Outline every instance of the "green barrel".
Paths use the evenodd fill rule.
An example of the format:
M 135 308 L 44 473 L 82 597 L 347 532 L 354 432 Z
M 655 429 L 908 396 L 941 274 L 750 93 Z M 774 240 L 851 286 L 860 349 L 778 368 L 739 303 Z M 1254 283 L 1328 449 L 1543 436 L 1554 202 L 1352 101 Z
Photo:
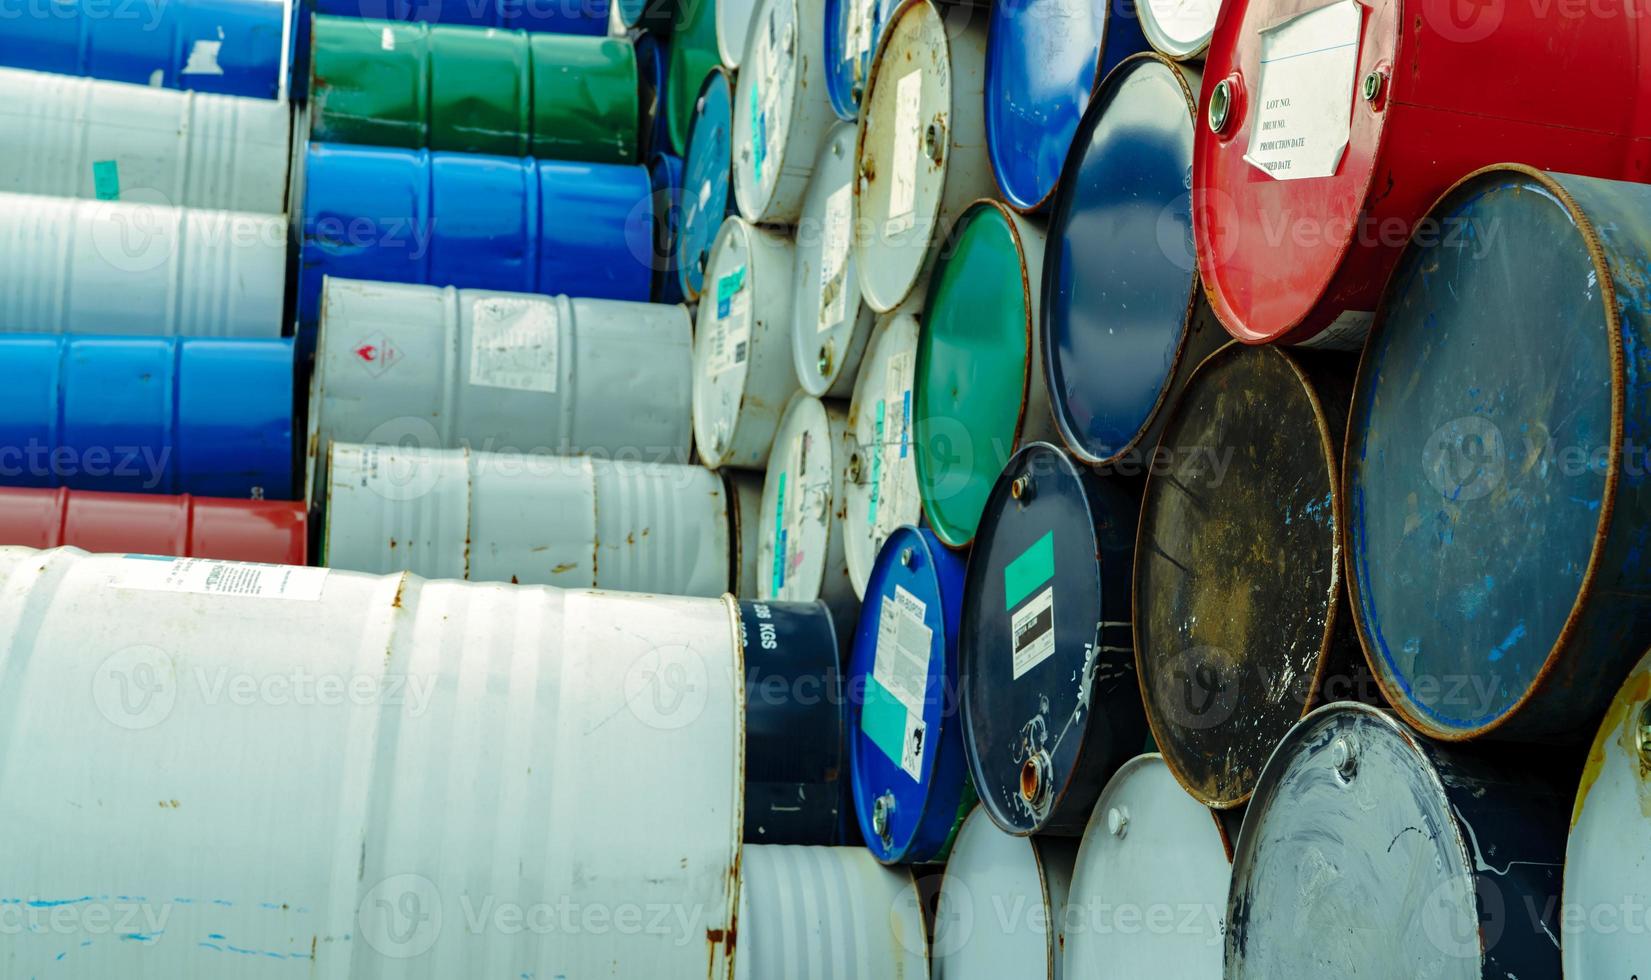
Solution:
M 312 138 L 322 141 L 603 163 L 630 163 L 636 159 L 640 122 L 640 91 L 634 47 L 623 39 L 317 16 L 314 21 L 311 76 Z
M 716 31 L 716 0 L 685 0 L 677 5 L 675 25 L 671 40 L 667 68 L 665 105 L 666 129 L 675 154 L 685 156 L 690 125 L 693 118 L 697 99 L 705 79 L 713 68 L 721 64 Z

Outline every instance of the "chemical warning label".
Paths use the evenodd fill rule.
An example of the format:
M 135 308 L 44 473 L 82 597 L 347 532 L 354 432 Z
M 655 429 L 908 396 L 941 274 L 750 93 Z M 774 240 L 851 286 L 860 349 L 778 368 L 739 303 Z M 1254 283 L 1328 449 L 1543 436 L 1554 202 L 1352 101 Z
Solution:
M 733 272 L 720 278 L 716 284 L 716 315 L 709 339 L 708 373 L 718 375 L 747 362 L 750 335 L 748 292 L 745 288 L 746 270 L 743 265 Z
M 1261 80 L 1254 97 L 1253 118 L 1245 159 L 1274 178 L 1285 180 L 1331 176 L 1337 168 L 1349 141 L 1362 12 L 1354 0 L 1339 0 L 1261 32 Z
M 557 309 L 550 302 L 523 298 L 491 297 L 477 300 L 472 307 L 472 337 L 469 379 L 472 385 L 554 394 L 557 390 L 559 341 Z

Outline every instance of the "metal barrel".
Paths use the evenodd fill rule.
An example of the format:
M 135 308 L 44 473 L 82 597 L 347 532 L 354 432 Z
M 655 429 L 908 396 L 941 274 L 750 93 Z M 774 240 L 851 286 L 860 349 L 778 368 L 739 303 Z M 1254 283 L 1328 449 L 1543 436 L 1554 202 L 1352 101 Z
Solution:
M 1229 344 L 1200 364 L 1169 414 L 1144 490 L 1134 573 L 1134 639 L 1142 696 L 1156 741 L 1168 765 L 1192 796 L 1219 809 L 1244 803 L 1278 741 L 1307 712 L 1328 700 L 1375 698 L 1349 625 L 1339 541 L 1342 499 L 1338 469 L 1351 368 L 1344 355 Z
M 931 532 L 908 526 L 894 530 L 879 553 L 858 623 L 849 670 L 848 724 L 852 734 L 851 766 L 855 811 L 862 836 L 874 857 L 886 863 L 928 863 L 946 860 L 958 828 L 977 799 L 968 774 L 957 694 L 959 679 L 958 646 L 963 598 L 964 558 L 944 547 Z
M 0 549 L 0 648 L 20 675 L 5 690 L 4 714 L 20 733 L 78 732 L 71 746 L 6 755 L 0 781 L 9 805 L 0 819 L 10 885 L 50 927 L 19 930 L 6 946 L 15 969 L 103 976 L 214 976 L 308 969 L 323 977 L 463 976 L 484 962 L 516 976 L 730 977 L 735 940 L 743 731 L 733 633 L 721 601 L 425 580 L 328 569 Z M 28 828 L 53 827 L 50 844 Z M 674 801 L 663 822 L 656 799 Z M 116 939 L 109 923 L 134 923 Z M 194 851 L 213 860 L 166 858 Z
M 296 22 L 293 5 L 262 0 L 155 0 L 122 8 L 119 4 L 41 3 L 20 5 L 7 16 L 5 30 L 0 32 L 0 65 L 70 75 L 82 75 L 140 85 L 282 100 L 287 94 L 290 36 Z
M 382 21 L 421 22 L 569 35 L 605 35 L 608 27 L 610 0 L 305 0 L 317 14 Z
M 328 276 L 548 294 L 572 293 L 585 298 L 646 301 L 651 292 L 653 215 L 649 175 L 644 167 L 535 160 L 397 149 L 316 144 L 310 147 L 306 165 L 306 198 L 298 287 L 299 323 L 306 331 L 319 321 L 322 279 Z
M 871 335 L 859 372 L 849 410 L 843 489 L 845 508 L 843 519 L 844 544 L 851 582 L 862 597 L 884 541 L 897 528 L 922 522 L 922 509 L 917 487 L 911 431 L 913 373 L 920 328 L 916 316 L 903 312 L 882 315 Z
M 1424 975 L 1457 980 L 1560 977 L 1559 907 L 1570 772 L 1532 758 L 1498 757 L 1425 739 L 1379 709 L 1349 701 L 1320 708 L 1294 727 L 1265 766 L 1238 841 L 1227 909 L 1223 974 L 1234 980 L 1306 976 L 1367 977 L 1400 980 Z
M 425 577 L 709 597 L 721 596 L 730 587 L 728 502 L 720 479 L 708 469 L 675 464 L 448 449 L 332 443 L 325 497 L 325 565 L 375 574 L 406 570 Z
M 286 500 L 294 499 L 294 352 L 291 340 L 221 340 L 206 338 L 49 337 L 0 335 L 0 360 L 8 377 L 8 411 L 0 421 L 0 485 Z
M 149 201 L 98 201 L 0 193 L 0 330 L 15 332 L 78 333 L 276 338 L 282 334 L 287 261 L 287 222 L 271 215 L 180 208 Z
M 602 163 L 629 163 L 637 160 L 641 89 L 634 46 L 628 39 L 498 30 L 492 28 L 404 23 L 322 16 L 315 19 L 311 66 L 312 138 L 321 141 Z
M 825 0 L 823 55 L 825 62 L 827 94 L 833 109 L 841 120 L 852 122 L 857 119 L 865 90 L 869 86 L 873 55 L 886 25 L 898 3 L 894 0 Z
M 753 34 L 752 27 L 762 0 L 715 0 L 715 28 L 717 53 L 721 65 L 729 71 L 737 71 L 742 65 L 742 60 Z M 750 63 L 755 71 L 763 71 L 768 66 L 761 59 Z M 808 26 L 815 22 L 804 19 L 803 23 Z
M 804 392 L 820 397 L 847 397 L 853 392 L 861 360 L 876 316 L 863 302 L 851 251 L 855 126 L 841 122 L 829 131 L 815 161 L 798 222 L 792 329 L 794 365 Z
M 205 497 L 6 487 L 0 489 L 0 544 L 43 549 L 70 545 L 90 552 L 153 554 L 279 564 L 307 564 L 308 518 L 301 502 L 225 499 Z
M 565 455 L 589 454 L 651 462 L 688 462 L 692 377 L 691 323 L 684 307 L 329 279 L 310 395 L 307 486 L 312 493 L 324 486 L 326 450 L 333 441 Z M 613 410 L 615 394 L 627 393 L 624 411 Z
M 697 317 L 694 354 L 693 425 L 697 451 L 707 466 L 766 469 L 782 412 L 798 385 L 790 351 L 791 277 L 795 248 L 790 237 L 751 225 L 735 215 L 724 220 L 711 251 Z
M 639 76 L 641 93 L 640 99 L 641 127 L 639 149 L 641 158 L 652 159 L 662 156 L 682 157 L 670 147 L 664 111 L 669 53 L 669 35 L 645 31 L 635 37 L 635 54 Z
M 912 423 L 917 484 L 927 522 L 948 546 L 963 547 L 972 540 L 993 485 L 1011 456 L 1024 445 L 1054 438 L 1054 427 L 1042 365 L 1039 294 L 1032 284 L 1041 282 L 1045 232 L 999 202 L 982 200 L 963 213 L 953 229 L 927 292 L 914 372 Z
M 1062 975 L 1061 952 L 1069 891 L 1078 843 L 1074 840 L 1044 837 L 1018 837 L 1005 834 L 989 820 L 983 808 L 975 808 L 962 825 L 944 870 L 933 929 L 932 955 L 936 976 L 956 980 L 986 980 L 1010 976 L 1027 980 L 1054 980 Z
M 717 67 L 706 76 L 695 103 L 685 159 L 682 201 L 683 212 L 675 250 L 683 294 L 690 301 L 700 300 L 711 257 L 711 250 L 724 219 L 737 211 L 732 192 L 731 136 L 732 88 L 731 75 Z
M 1353 606 L 1367 658 L 1388 699 L 1406 720 L 1434 738 L 1459 739 L 1485 734 L 1532 741 L 1585 741 L 1651 635 L 1651 556 L 1643 548 L 1641 527 L 1651 520 L 1645 439 L 1651 406 L 1638 379 L 1638 352 L 1651 336 L 1651 321 L 1638 298 L 1651 249 L 1651 190 L 1641 185 L 1558 175 L 1507 164 L 1469 177 L 1440 201 L 1395 270 L 1359 373 L 1344 469 L 1350 512 L 1344 540 Z
M 1565 977 L 1632 976 L 1645 970 L 1647 915 L 1651 907 L 1651 884 L 1643 872 L 1651 863 L 1648 828 L 1651 823 L 1651 731 L 1651 657 L 1640 660 L 1607 709 L 1591 746 L 1572 810 L 1565 856 L 1560 944 Z
M 844 544 L 842 483 L 847 425 L 846 406 L 839 402 L 818 400 L 799 391 L 791 397 L 776 428 L 765 479 L 758 542 L 758 598 L 794 601 L 825 601 L 836 618 L 845 649 L 850 645 L 860 602 L 849 578 Z
M 971 775 L 985 811 L 1000 828 L 1012 834 L 1081 835 L 1100 790 L 1118 767 L 1140 751 L 1148 732 L 1136 679 L 1130 627 L 1130 580 L 1138 501 L 1131 487 L 1099 477 L 1047 443 L 1033 443 L 1015 455 L 993 489 L 968 563 L 959 650 L 962 716 Z
M 1105 78 L 1080 122 L 1064 176 L 1052 204 L 1041 290 L 1043 365 L 1057 429 L 1069 450 L 1082 461 L 1109 466 L 1115 472 L 1140 472 L 1158 444 L 1168 410 L 1194 368 L 1229 338 L 1204 301 L 1193 252 L 1191 199 L 1184 180 L 1192 157 L 1199 80 L 1196 67 L 1180 66 L 1152 54 L 1129 58 Z
M 681 304 L 684 300 L 676 250 L 683 215 L 682 202 L 683 159 L 669 154 L 658 154 L 651 160 L 649 170 L 654 199 L 655 224 L 651 261 L 653 266 L 652 301 L 656 303 Z
M 734 555 L 732 563 L 735 585 L 732 591 L 741 599 L 754 599 L 758 596 L 759 583 L 758 537 L 762 519 L 762 499 L 765 481 L 763 472 L 730 468 L 721 471 L 730 500 L 730 518 L 733 525 L 732 540 Z
M 798 224 L 816 159 L 836 119 L 823 95 L 824 75 L 820 45 L 823 0 L 762 0 L 746 17 L 754 19 L 746 51 L 747 69 L 737 74 L 732 129 L 734 193 L 741 215 L 754 223 L 788 226 Z M 741 0 L 717 0 L 719 16 Z
M 993 192 L 985 141 L 983 115 L 987 32 L 984 18 L 972 12 L 952 25 L 933 0 L 902 4 L 892 12 L 874 60 L 858 126 L 853 248 L 864 300 L 878 313 L 899 308 L 913 293 L 919 294 L 941 243 L 969 204 Z
M 1648 92 L 1641 53 L 1651 47 L 1651 22 L 1645 18 L 1579 17 L 1548 4 L 1528 4 L 1482 17 L 1433 16 L 1429 0 L 1339 0 L 1309 9 L 1291 0 L 1236 0 L 1223 10 L 1208 48 L 1200 104 L 1204 107 L 1192 172 L 1198 262 L 1210 302 L 1229 332 L 1248 343 L 1279 342 L 1351 350 L 1362 347 L 1383 288 L 1408 240 L 1439 195 L 1477 168 L 1512 160 L 1557 172 L 1645 181 L 1651 162 L 1651 121 L 1633 108 Z M 1450 139 L 1438 138 L 1440 121 L 1455 121 Z M 1601 99 L 1600 92 L 1626 93 L 1619 99 Z
M 985 127 L 989 157 L 997 186 L 1007 204 L 1024 214 L 1044 210 L 1055 193 L 1084 111 L 1103 78 L 1127 57 L 1148 49 L 1135 0 L 1000 0 L 991 5 L 985 81 Z
M 671 152 L 687 153 L 690 123 L 695 113 L 697 97 L 708 74 L 721 66 L 717 38 L 717 0 L 679 0 L 675 3 L 671 45 L 667 69 L 665 114 Z
M 744 840 L 749 844 L 833 845 L 860 842 L 853 823 L 847 754 L 849 749 L 841 660 L 833 617 L 825 604 L 741 600 L 726 597 L 743 649 L 746 727 Z
M 1231 872 L 1233 838 L 1220 816 L 1185 794 L 1158 754 L 1144 754 L 1129 761 L 1112 777 L 1099 798 L 1077 852 L 1066 909 L 1063 962 L 1065 977 L 1176 977 L 1182 980 L 1222 980 L 1222 942 Z
M 8 152 L 0 158 L 0 191 L 101 200 L 156 198 L 178 206 L 282 215 L 286 214 L 291 122 L 290 106 L 272 100 L 185 92 L 24 70 L 0 69 L 0 127 L 10 134 Z
M 786 977 L 802 980 L 913 980 L 929 976 L 928 938 L 922 909 L 910 869 L 883 868 L 861 849 L 842 847 L 746 846 L 740 871 L 740 935 L 735 957 L 735 976 L 741 980 Z
M 617 8 L 620 22 L 625 28 L 640 30 L 645 33 L 668 37 L 672 31 L 680 0 L 613 0 Z
M 1185 63 L 1200 64 L 1208 49 L 1215 26 L 1220 5 L 1216 0 L 1137 0 L 1134 8 L 1140 19 L 1142 31 L 1153 49 L 1168 58 Z

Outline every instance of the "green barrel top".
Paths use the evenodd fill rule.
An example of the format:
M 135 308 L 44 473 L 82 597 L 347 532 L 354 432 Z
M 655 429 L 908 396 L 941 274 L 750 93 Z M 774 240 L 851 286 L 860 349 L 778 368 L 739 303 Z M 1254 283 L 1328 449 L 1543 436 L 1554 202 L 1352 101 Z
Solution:
M 674 154 L 685 155 L 689 130 L 698 97 L 705 79 L 713 68 L 721 64 L 716 33 L 716 0 L 701 0 L 701 2 L 684 2 L 677 5 L 675 26 L 671 39 L 667 69 L 665 106 L 666 128 Z

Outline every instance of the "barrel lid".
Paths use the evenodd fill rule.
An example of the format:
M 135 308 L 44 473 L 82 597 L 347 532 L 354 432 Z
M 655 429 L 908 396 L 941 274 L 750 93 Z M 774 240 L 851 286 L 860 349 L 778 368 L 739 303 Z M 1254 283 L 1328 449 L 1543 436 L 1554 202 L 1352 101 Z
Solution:
M 683 298 L 673 249 L 677 241 L 682 212 L 681 205 L 683 159 L 672 154 L 658 153 L 651 158 L 649 168 L 654 200 L 654 225 L 653 248 L 650 259 L 653 269 L 652 302 L 670 304 L 682 303 Z
M 1646 973 L 1645 909 L 1651 908 L 1651 778 L 1651 656 L 1643 657 L 1616 695 L 1594 739 L 1575 802 L 1565 859 L 1563 890 L 1566 907 L 1591 911 L 1577 929 L 1565 931 L 1561 945 L 1565 977 L 1620 977 Z
M 1351 597 L 1368 659 L 1389 701 L 1408 721 L 1435 737 L 1462 738 L 1497 729 L 1524 707 L 1555 663 L 1591 593 L 1594 569 L 1615 503 L 1622 462 L 1613 412 L 1624 382 L 1622 344 L 1609 288 L 1611 272 L 1590 221 L 1555 179 L 1528 169 L 1507 167 L 1471 175 L 1441 199 L 1429 217 L 1453 234 L 1411 242 L 1394 270 L 1359 373 L 1348 431 L 1349 554 Z
M 798 235 L 794 283 L 795 310 L 791 326 L 795 367 L 803 390 L 815 396 L 849 394 L 874 320 L 874 313 L 863 303 L 851 248 L 853 163 L 856 132 L 852 123 L 837 123 L 820 149 L 803 203 L 799 227 L 808 231 Z
M 954 980 L 981 980 L 1058 978 L 1060 934 L 1076 848 L 1074 841 L 1017 837 L 1003 834 L 978 806 L 963 822 L 944 870 L 934 925 L 932 956 L 934 976 Z
M 961 697 L 972 779 L 991 819 L 1009 833 L 1081 833 L 1095 798 L 1116 767 L 1140 751 L 1146 737 L 1129 638 L 1129 563 L 1137 506 L 1130 494 L 1077 465 L 1056 447 L 1034 442 L 1013 457 L 992 491 L 968 565 L 960 647 Z
M 742 409 L 752 350 L 754 286 L 748 225 L 736 216 L 730 216 L 722 223 L 712 248 L 696 322 L 694 353 L 693 417 L 695 442 L 709 459 L 720 460 L 723 451 L 714 448 L 731 446 Z
M 1083 116 L 1050 219 L 1041 322 L 1047 378 L 1060 436 L 1077 457 L 1090 462 L 1112 462 L 1139 448 L 1152 449 L 1145 432 L 1167 405 L 1172 380 L 1187 348 L 1191 312 L 1199 289 L 1191 230 L 1191 199 L 1185 181 L 1192 159 L 1198 76 L 1154 55 L 1126 61 L 1107 77 Z
M 1203 55 L 1209 46 L 1220 7 L 1219 0 L 1137 0 L 1136 7 L 1145 36 L 1154 49 L 1167 57 L 1181 61 L 1194 60 Z
M 1221 939 L 1231 871 L 1231 841 L 1216 815 L 1185 793 L 1158 754 L 1143 754 L 1125 763 L 1108 783 L 1096 805 L 1078 851 L 1069 898 L 1064 960 L 1064 976 L 1145 978 L 1171 976 L 1187 980 L 1220 980 L 1222 967 Z M 1144 928 L 1148 911 L 1159 908 L 1176 910 L 1177 928 L 1168 930 Z
M 1016 210 L 1031 211 L 1045 207 L 1056 186 L 1080 119 L 1100 79 L 1120 59 L 1147 46 L 1126 0 L 999 0 L 991 6 L 986 66 L 984 116 L 991 167 L 1003 197 Z
M 925 518 L 947 545 L 960 548 L 972 540 L 988 496 L 1009 453 L 1016 447 L 1026 411 L 1032 365 L 1031 304 L 1025 254 L 1018 226 L 1002 204 L 980 200 L 960 217 L 936 266 L 926 302 L 915 367 L 913 431 L 917 449 L 916 472 Z
M 945 22 L 932 0 L 909 0 L 896 8 L 877 48 L 858 131 L 857 152 L 861 172 L 855 193 L 854 246 L 863 295 L 877 312 L 897 308 L 917 286 L 925 268 L 936 226 L 949 163 L 949 127 L 955 122 L 950 47 Z
M 848 722 L 852 740 L 851 760 L 856 810 L 866 845 L 880 861 L 898 863 L 943 861 L 955 830 L 974 798 L 969 782 L 956 700 L 958 625 L 963 595 L 964 560 L 941 545 L 931 532 L 906 526 L 893 531 L 878 554 L 861 612 L 850 665 Z
M 1480 856 L 1471 858 L 1439 775 L 1415 734 L 1385 712 L 1354 702 L 1341 702 L 1316 710 L 1290 731 L 1266 766 L 1250 806 L 1234 858 L 1225 947 L 1225 977 L 1432 977 L 1479 980 L 1482 953 L 1474 874 Z M 1524 917 L 1525 910 L 1509 906 L 1507 917 Z
M 911 430 L 913 372 L 919 333 L 918 320 L 907 312 L 882 315 L 872 333 L 858 374 L 849 412 L 849 450 L 843 482 L 845 503 L 843 523 L 850 579 L 862 595 L 883 541 L 897 526 L 920 523 L 923 513 L 917 489 Z
M 833 552 L 841 552 L 840 531 L 834 528 L 840 473 L 838 456 L 844 440 L 847 419 L 839 402 L 830 404 L 797 391 L 788 404 L 777 429 L 764 486 L 758 557 L 759 598 L 809 601 L 821 598 L 829 587 L 826 578 L 832 572 Z
M 672 42 L 669 50 L 665 105 L 670 149 L 680 152 L 686 149 L 698 91 L 707 73 L 721 68 L 716 35 L 716 2 L 675 2 L 673 6 Z
M 857 118 L 862 95 L 868 85 L 873 56 L 885 24 L 897 4 L 896 0 L 825 0 L 825 29 L 824 50 L 827 91 L 832 108 L 841 119 L 852 122 Z
M 752 222 L 767 222 L 782 172 L 789 167 L 809 166 L 813 160 L 788 160 L 789 139 L 793 126 L 800 123 L 798 103 L 809 95 L 800 85 L 805 68 L 803 39 L 796 0 L 761 0 L 753 12 L 755 23 L 748 39 L 749 70 L 736 73 L 732 129 L 735 197 L 742 215 Z M 811 144 L 803 151 L 812 155 L 817 147 Z M 718 0 L 720 22 L 722 0 Z
M 1338 551 L 1336 458 L 1330 420 L 1297 358 L 1280 348 L 1228 344 L 1200 365 L 1171 414 L 1158 448 L 1162 469 L 1154 468 L 1144 490 L 1134 582 L 1135 647 L 1148 720 L 1167 764 L 1194 797 L 1211 806 L 1232 807 L 1247 799 L 1264 763 L 1281 737 L 1309 710 L 1330 654 L 1342 585 Z
M 728 73 L 717 67 L 705 78 L 696 102 L 684 166 L 681 226 L 676 250 L 683 293 L 690 300 L 699 299 L 710 258 L 709 253 L 718 231 L 731 206 L 731 89 Z
M 1373 189 L 1375 162 L 1385 123 L 1380 85 L 1374 105 L 1359 95 L 1363 76 L 1395 60 L 1399 0 L 1338 0 L 1308 7 L 1300 0 L 1233 0 L 1223 12 L 1207 50 L 1193 173 L 1197 257 L 1212 307 L 1231 334 L 1249 343 L 1317 341 L 1357 350 L 1371 311 L 1330 309 L 1325 290 L 1349 253 L 1375 245 L 1360 216 Z M 1220 133 L 1212 132 L 1211 116 L 1226 111 Z
M 723 66 L 732 71 L 741 67 L 743 54 L 746 50 L 752 24 L 757 9 L 760 5 L 759 0 L 714 0 L 717 51 Z

